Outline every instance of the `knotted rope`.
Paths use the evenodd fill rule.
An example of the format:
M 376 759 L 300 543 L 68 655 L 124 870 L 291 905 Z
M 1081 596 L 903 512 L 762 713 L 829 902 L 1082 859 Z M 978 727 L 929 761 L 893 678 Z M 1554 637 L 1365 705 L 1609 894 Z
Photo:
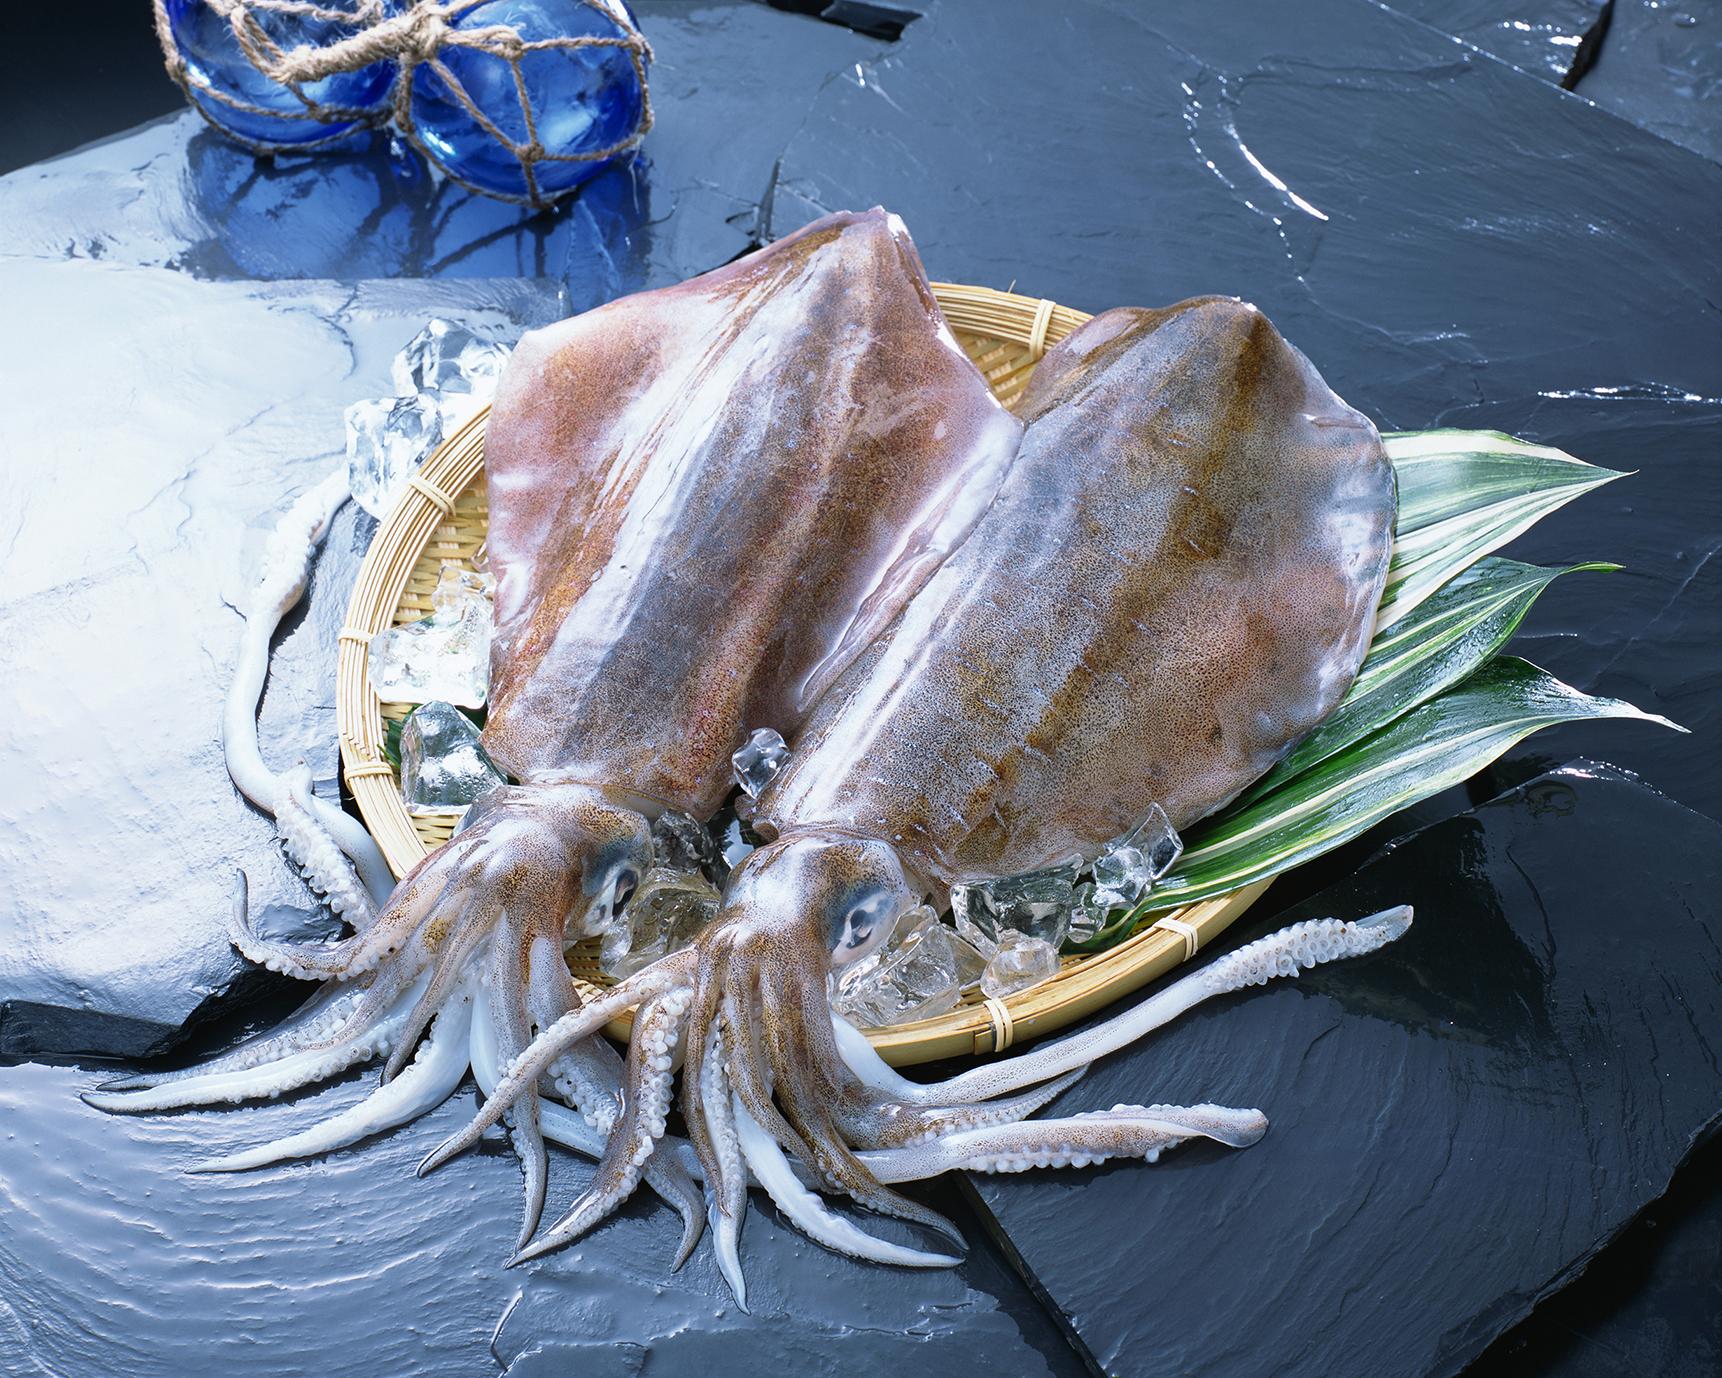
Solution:
M 567 192 L 542 192 L 535 169 L 542 162 L 603 162 L 636 149 L 655 122 L 645 68 L 652 57 L 651 47 L 622 7 L 605 0 L 578 0 L 620 28 L 615 36 L 567 35 L 528 40 L 508 24 L 458 29 L 449 22 L 487 0 L 420 0 L 402 13 L 387 15 L 381 0 L 358 0 L 348 8 L 334 9 L 310 0 L 203 0 L 211 10 L 230 24 L 238 47 L 258 73 L 282 86 L 300 102 L 303 111 L 287 112 L 258 105 L 192 78 L 175 42 L 163 0 L 154 0 L 155 25 L 169 72 L 195 108 L 214 124 L 193 94 L 253 115 L 372 127 L 392 123 L 419 153 L 459 185 L 497 199 L 541 209 Z M 641 114 L 632 133 L 608 147 L 585 153 L 552 153 L 543 146 L 521 66 L 523 57 L 538 50 L 619 47 L 628 53 L 641 91 Z M 443 162 L 419 137 L 410 111 L 414 71 L 421 64 L 430 68 L 477 126 L 508 151 L 520 165 L 527 194 L 507 195 L 473 184 Z M 477 104 L 440 56 L 449 47 L 472 48 L 509 64 L 527 136 L 524 142 L 510 138 Z M 369 110 L 318 101 L 305 94 L 304 86 L 334 75 L 358 71 L 379 61 L 393 61 L 399 66 L 389 100 Z M 257 15 L 261 12 L 312 21 L 364 26 L 355 34 L 323 46 L 301 45 L 284 50 L 265 30 Z M 254 141 L 217 124 L 222 134 L 259 154 L 298 153 L 322 149 L 354 132 L 346 128 L 321 139 L 287 143 Z

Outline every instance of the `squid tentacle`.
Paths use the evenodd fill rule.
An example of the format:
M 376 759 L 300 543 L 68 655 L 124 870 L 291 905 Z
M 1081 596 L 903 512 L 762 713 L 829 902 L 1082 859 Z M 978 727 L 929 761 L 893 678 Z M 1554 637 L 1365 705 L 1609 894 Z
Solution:
M 292 787 L 287 801 L 294 816 L 284 821 L 279 808 L 285 785 L 262 760 L 255 713 L 267 678 L 271 641 L 287 611 L 297 604 L 307 586 L 313 556 L 349 493 L 345 471 L 337 470 L 306 492 L 282 515 L 268 538 L 261 573 L 249 601 L 233 679 L 224 704 L 222 730 L 224 755 L 230 778 L 251 803 L 276 816 L 278 829 L 297 863 L 313 866 L 307 880 L 355 923 L 391 890 L 393 882 L 386 860 L 366 829 L 336 806 L 298 788 Z M 363 906 L 349 890 L 347 867 L 334 853 L 350 859 L 366 894 Z M 355 906 L 344 910 L 333 902 L 338 898 Z
M 1266 1132 L 1267 1120 L 1258 1110 L 1238 1110 L 1211 1105 L 1189 1107 L 1117 1105 L 1108 1111 L 1089 1112 L 1065 1118 L 985 1126 L 961 1131 L 921 1144 L 862 1153 L 861 1158 L 883 1181 L 917 1180 L 955 1169 L 995 1173 L 1020 1171 L 1043 1167 L 1080 1167 L 1122 1156 L 1155 1162 L 1163 1149 L 1195 1137 L 1206 1137 L 1232 1147 L 1248 1147 Z
M 461 998 L 440 1012 L 411 1064 L 393 1081 L 380 1085 L 363 1100 L 331 1118 L 302 1131 L 247 1150 L 239 1151 L 193 1165 L 188 1171 L 200 1173 L 239 1172 L 286 1160 L 319 1156 L 416 1119 L 447 1099 L 458 1087 L 468 1067 L 471 1019 L 470 1001 Z
M 925 1110 L 887 1101 L 876 1102 L 860 1114 L 845 1108 L 838 1112 L 838 1121 L 847 1142 L 859 1150 L 918 1146 L 963 1131 L 1013 1123 L 1026 1119 L 1074 1085 L 1087 1069 L 1083 1066 L 1022 1093 L 990 1101 Z
M 329 1078 L 391 1049 L 405 1018 L 405 998 L 387 1014 L 356 1033 L 333 1044 L 289 1053 L 268 1062 L 245 1066 L 226 1067 L 136 1090 L 96 1090 L 83 1093 L 83 1099 L 95 1108 L 117 1113 L 135 1113 L 273 1098 Z M 421 977 L 415 991 L 427 978 Z
M 1005 1094 L 1091 1062 L 1131 1044 L 1205 1000 L 1281 977 L 1295 977 L 1300 971 L 1331 961 L 1372 953 L 1401 936 L 1412 926 L 1412 907 L 1399 906 L 1352 922 L 1328 918 L 1300 922 L 1244 945 L 1180 979 L 1126 1011 L 1088 1029 L 1063 1037 L 1011 1058 L 977 1067 L 926 1088 L 933 1094 L 957 1105 Z
M 318 946 L 270 941 L 255 933 L 244 913 L 235 914 L 229 940 L 249 961 L 303 980 L 351 980 L 374 969 L 382 960 L 400 950 L 428 918 L 433 920 L 447 899 L 460 894 L 466 882 L 458 865 L 469 849 L 458 838 L 410 873 L 398 886 L 387 907 L 367 930 L 340 942 Z
M 823 981 L 791 983 L 791 973 L 765 973 L 758 986 L 774 1080 L 786 1094 L 779 1097 L 785 1114 L 813 1151 L 812 1164 L 858 1203 L 874 1211 L 916 1223 L 943 1234 L 960 1248 L 967 1244 L 955 1224 L 942 1215 L 880 1184 L 860 1163 L 843 1140 L 820 1092 L 805 1054 L 794 1045 L 789 1032 L 807 1027 L 808 1023 L 828 1025 Z M 808 985 L 817 986 L 811 998 L 817 1005 L 810 1011 Z
M 505 940 L 494 943 L 489 951 L 488 980 L 479 983 L 480 1022 L 487 1022 L 501 1060 L 514 1060 L 530 1041 L 531 1031 L 526 1010 L 520 948 Z M 511 1106 L 506 1117 L 508 1134 L 522 1168 L 524 1196 L 522 1222 L 516 1248 L 528 1241 L 539 1224 L 547 1190 L 548 1162 L 540 1124 L 540 1098 L 535 1087 Z
M 543 1237 L 521 1247 L 510 1266 L 559 1248 L 597 1225 L 632 1193 L 665 1130 L 671 1096 L 673 1057 L 691 992 L 684 988 L 677 988 L 647 1001 L 637 1015 L 627 1058 L 628 1089 L 621 1114 L 613 1126 L 595 1178 L 570 1209 Z
M 746 1290 L 739 1254 L 740 1235 L 747 1209 L 748 1168 L 743 1159 L 733 1111 L 733 1096 L 725 1071 L 727 1054 L 721 1021 L 715 1019 L 708 1025 L 703 1061 L 692 1074 L 697 1077 L 702 1091 L 696 1107 L 689 1108 L 688 1117 L 699 1116 L 716 1170 L 707 1174 L 709 1214 L 719 1271 L 731 1289 L 739 1309 L 747 1313 Z
M 731 1100 L 737 1138 L 744 1159 L 763 1188 L 787 1218 L 811 1238 L 834 1251 L 869 1261 L 920 1268 L 957 1266 L 960 1257 L 926 1252 L 878 1239 L 827 1208 L 817 1195 L 801 1183 L 776 1140 L 754 1120 L 740 1094 Z
M 539 1079 L 567 1050 L 647 998 L 663 993 L 684 979 L 692 960 L 691 950 L 673 955 L 638 973 L 557 1020 L 505 1069 L 481 1108 L 470 1123 L 432 1151 L 418 1166 L 418 1175 L 425 1175 L 477 1142 L 515 1100 L 538 1083 Z

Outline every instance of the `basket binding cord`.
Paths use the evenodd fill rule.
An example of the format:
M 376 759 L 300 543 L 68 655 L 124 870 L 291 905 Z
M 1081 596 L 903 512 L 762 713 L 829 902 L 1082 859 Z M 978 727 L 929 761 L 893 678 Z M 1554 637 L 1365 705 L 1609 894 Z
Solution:
M 467 191 L 540 210 L 574 191 L 544 192 L 534 169 L 541 162 L 601 163 L 628 154 L 639 146 L 655 122 L 646 71 L 653 55 L 650 45 L 623 8 L 599 0 L 578 0 L 622 29 L 617 36 L 570 35 L 528 40 L 509 24 L 457 30 L 450 22 L 486 0 L 420 0 L 399 14 L 387 14 L 382 0 L 363 0 L 346 10 L 302 0 L 202 0 L 230 24 L 238 46 L 258 72 L 288 90 L 305 108 L 297 115 L 260 106 L 214 86 L 193 81 L 172 33 L 165 0 L 153 0 L 154 21 L 169 73 L 194 107 L 225 137 L 262 156 L 324 150 L 360 130 L 391 124 L 424 159 Z M 633 132 L 603 149 L 581 153 L 553 154 L 542 144 L 521 66 L 522 57 L 537 50 L 616 47 L 628 52 L 641 91 L 641 112 Z M 414 71 L 421 63 L 431 68 L 478 127 L 513 155 L 520 165 L 527 193 L 517 196 L 481 187 L 461 176 L 431 151 L 417 131 L 411 109 Z M 525 142 L 514 141 L 479 107 L 440 55 L 449 47 L 470 47 L 509 63 L 528 137 Z M 277 144 L 247 138 L 215 123 L 193 95 L 254 115 L 349 125 L 323 139 Z M 389 99 L 372 109 L 321 103 L 304 93 L 304 85 L 387 60 L 399 65 Z M 282 48 L 256 19 L 259 11 L 323 22 L 365 25 L 359 32 L 329 45 Z

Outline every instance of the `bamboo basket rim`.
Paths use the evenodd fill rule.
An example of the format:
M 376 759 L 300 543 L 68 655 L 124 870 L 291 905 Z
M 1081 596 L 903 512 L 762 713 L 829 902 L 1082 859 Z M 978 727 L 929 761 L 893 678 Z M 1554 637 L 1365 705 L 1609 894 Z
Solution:
M 393 625 L 416 620 L 429 610 L 429 590 L 444 558 L 468 561 L 482 539 L 487 512 L 482 479 L 486 406 L 426 460 L 377 531 L 361 567 L 337 646 L 337 718 L 343 773 L 363 818 L 397 878 L 446 841 L 453 820 L 414 819 L 404 807 L 394 769 L 384 757 L 385 717 L 402 717 L 411 706 L 382 704 L 368 678 L 368 647 L 372 636 Z M 1014 1044 L 1058 1030 L 1139 989 L 1194 956 L 1245 911 L 1270 884 L 1266 880 L 1225 896 L 1168 912 L 1105 953 L 1063 957 L 1057 976 L 1001 1001 L 971 994 L 955 1010 L 930 1019 L 866 1032 L 885 1060 L 897 1066 L 1003 1051 Z M 978 286 L 935 282 L 931 286 L 952 330 L 1002 401 L 1014 401 L 1047 349 L 1091 317 L 1052 301 Z M 587 992 L 600 984 L 594 940 L 570 951 L 576 986 Z M 624 1017 L 607 1030 L 625 1041 L 632 1019 Z

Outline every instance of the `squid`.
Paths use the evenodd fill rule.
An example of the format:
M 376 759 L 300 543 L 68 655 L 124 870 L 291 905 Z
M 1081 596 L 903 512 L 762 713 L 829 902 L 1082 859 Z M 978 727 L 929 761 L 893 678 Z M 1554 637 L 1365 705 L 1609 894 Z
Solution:
M 838 1252 L 909 1266 L 942 1266 L 954 1258 L 878 1239 L 823 1203 L 823 1191 L 958 1239 L 954 1226 L 888 1185 L 961 1165 L 994 1171 L 1156 1154 L 1169 1143 L 1198 1134 L 1241 1146 L 1266 1128 L 1257 1111 L 1138 1106 L 1038 1122 L 1026 1119 L 1096 1058 L 1141 1037 L 1202 998 L 1376 948 L 1407 930 L 1410 910 L 1297 925 L 1240 949 L 1098 1026 L 927 1085 L 896 1075 L 828 1008 L 827 975 L 878 948 L 901 915 L 922 902 L 946 905 L 952 886 L 1094 855 L 1159 805 L 1180 829 L 1223 806 L 1336 707 L 1362 663 L 1388 567 L 1395 483 L 1374 425 L 1341 401 L 1255 307 L 1213 296 L 1158 310 L 1119 309 L 1094 318 L 1047 354 L 1016 410 L 1025 427 L 1012 464 L 975 527 L 868 648 L 826 687 L 797 735 L 794 755 L 758 799 L 755 828 L 770 840 L 732 872 L 718 916 L 690 947 L 662 958 L 544 1031 L 499 1079 L 476 1120 L 424 1160 L 425 1171 L 474 1143 L 567 1052 L 624 1009 L 638 1007 L 624 1105 L 589 1188 L 521 1257 L 542 1253 L 585 1233 L 633 1190 L 660 1143 L 670 1102 L 671 1049 L 680 1049 L 682 1115 L 706 1189 L 720 1264 L 742 1297 L 737 1241 L 751 1180 L 808 1234 Z
M 1022 424 L 998 403 L 947 327 L 903 223 L 879 209 L 832 215 L 742 260 L 678 286 L 622 299 L 523 338 L 502 377 L 487 431 L 490 566 L 498 581 L 485 750 L 513 780 L 478 801 L 451 842 L 410 871 L 375 912 L 354 900 L 352 937 L 323 948 L 267 941 L 248 928 L 239 892 L 233 941 L 250 960 L 324 986 L 283 1026 L 201 1067 L 115 1082 L 85 1097 L 103 1109 L 135 1112 L 280 1095 L 377 1056 L 387 1057 L 382 1088 L 333 1122 L 206 1166 L 225 1171 L 333 1149 L 422 1113 L 454 1090 L 470 1063 L 484 1083 L 578 1005 L 564 946 L 607 925 L 652 861 L 651 821 L 668 810 L 707 820 L 732 791 L 731 756 L 756 726 L 794 732 L 823 691 L 894 618 L 980 518 L 1016 452 Z M 553 1110 L 555 1136 L 602 1151 L 596 1128 L 629 1132 L 646 1107 L 620 1087 L 653 1081 L 665 1056 L 666 1005 L 645 1010 L 626 1066 L 602 1038 L 569 1043 L 545 1081 L 580 1108 L 583 1124 Z M 537 1087 L 511 1105 L 511 1134 L 526 1176 L 522 1242 L 535 1230 L 545 1191 L 545 1108 Z M 639 1170 L 687 1219 L 683 1256 L 704 1228 L 701 1200 L 675 1156 L 665 1155 Z

